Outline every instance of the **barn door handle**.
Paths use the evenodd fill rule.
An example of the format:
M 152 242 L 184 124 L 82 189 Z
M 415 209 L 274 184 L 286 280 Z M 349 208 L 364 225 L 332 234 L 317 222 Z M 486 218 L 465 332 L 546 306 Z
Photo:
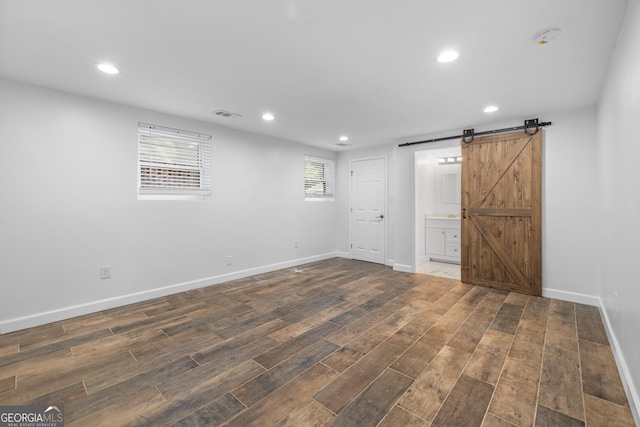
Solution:
M 462 218 L 465 219 L 466 219 L 466 208 L 463 208 L 462 211 Z

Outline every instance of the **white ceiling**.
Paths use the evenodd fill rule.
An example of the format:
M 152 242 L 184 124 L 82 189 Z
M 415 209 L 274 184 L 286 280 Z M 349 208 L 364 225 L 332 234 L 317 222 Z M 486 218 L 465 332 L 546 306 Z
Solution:
M 209 122 L 339 151 L 338 136 L 347 134 L 354 149 L 446 130 L 458 130 L 498 121 L 522 119 L 596 103 L 628 0 L 163 0 L 0 0 L 0 76 L 79 94 Z M 541 47 L 534 42 L 536 34 L 551 28 L 563 29 L 559 40 Z M 119 76 L 107 76 L 94 68 L 99 61 L 111 61 L 123 70 Z M 434 59 L 444 48 L 454 48 L 461 54 L 457 61 L 443 65 Z M 243 115 L 238 119 L 225 119 L 211 113 L 219 108 Z M 490 103 L 501 107 L 497 113 L 487 114 L 481 110 Z M 269 110 L 277 119 L 265 123 L 260 116 Z

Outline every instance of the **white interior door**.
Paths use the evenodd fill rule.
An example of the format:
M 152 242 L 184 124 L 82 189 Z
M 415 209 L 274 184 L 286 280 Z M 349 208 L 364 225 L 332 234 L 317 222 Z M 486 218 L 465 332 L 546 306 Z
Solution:
M 355 259 L 383 264 L 385 263 L 386 233 L 386 162 L 384 158 L 376 159 L 353 161 L 351 169 L 351 257 Z

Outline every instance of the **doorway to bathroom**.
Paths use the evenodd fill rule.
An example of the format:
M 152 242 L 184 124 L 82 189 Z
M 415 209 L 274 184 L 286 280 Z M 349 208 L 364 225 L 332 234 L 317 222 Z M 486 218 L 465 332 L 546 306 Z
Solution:
M 416 272 L 460 280 L 461 206 L 461 149 L 459 141 L 454 141 L 451 146 L 415 151 L 415 223 Z

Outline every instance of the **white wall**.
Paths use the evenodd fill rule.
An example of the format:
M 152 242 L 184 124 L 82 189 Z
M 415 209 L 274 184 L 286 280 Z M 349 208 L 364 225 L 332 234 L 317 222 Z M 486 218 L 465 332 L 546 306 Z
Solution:
M 335 255 L 336 243 L 334 236 L 336 208 L 333 202 L 303 202 L 303 169 L 304 153 L 335 157 L 331 152 L 221 127 L 13 82 L 0 79 L 0 253 L 0 333 L 237 277 Z M 213 138 L 213 197 L 206 201 L 137 201 L 137 121 L 211 134 Z M 111 264 L 112 279 L 99 280 L 99 267 Z M 233 266 L 225 265 L 226 255 L 233 255 Z M 294 248 L 293 241 L 299 240 L 299 248 Z
M 640 0 L 631 0 L 618 39 L 598 108 L 598 167 L 600 188 L 597 206 L 602 220 L 599 228 L 601 269 L 599 293 L 604 305 L 604 313 L 610 325 L 616 345 L 619 349 L 619 364 L 625 368 L 631 394 L 634 401 L 636 422 L 640 424 L 640 342 L 638 338 L 640 329 L 640 281 L 637 268 L 640 258 L 640 223 L 638 219 L 640 212 L 640 135 L 638 126 L 640 115 Z
M 430 209 L 430 200 L 432 196 L 432 178 L 433 168 L 429 167 L 430 156 L 428 155 L 429 151 L 425 150 L 417 152 L 415 160 L 416 164 L 415 175 L 415 202 L 416 216 L 415 220 L 416 240 L 416 252 L 418 262 L 426 258 L 426 241 L 424 235 L 424 218 L 426 213 L 433 213 Z
M 596 204 L 598 183 L 597 170 L 597 116 L 595 106 L 567 112 L 550 114 L 548 118 L 554 124 L 545 129 L 545 138 L 543 148 L 543 295 L 573 301 L 594 305 L 598 305 L 597 299 L 599 282 L 598 253 L 599 242 L 597 230 L 600 220 Z

